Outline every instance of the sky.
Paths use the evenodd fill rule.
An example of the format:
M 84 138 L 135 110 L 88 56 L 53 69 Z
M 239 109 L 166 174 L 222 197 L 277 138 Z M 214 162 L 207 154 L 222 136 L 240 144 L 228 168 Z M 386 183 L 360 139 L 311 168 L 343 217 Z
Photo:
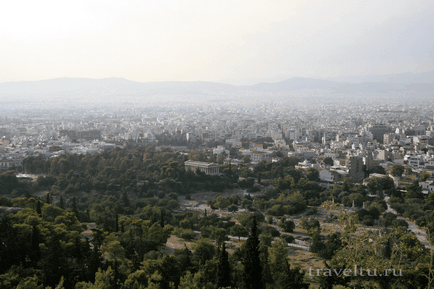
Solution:
M 327 1 L 275 0 L 267 1 L 245 0 L 157 0 L 73 0 L 52 1 L 15 0 L 2 3 L 0 15 L 0 82 L 41 80 L 63 77 L 78 77 L 95 78 L 120 77 L 140 82 L 157 81 L 209 81 L 235 83 L 264 80 L 277 81 L 292 77 L 330 78 L 340 76 L 401 73 L 407 72 L 418 73 L 434 70 L 434 0 L 331 0 Z

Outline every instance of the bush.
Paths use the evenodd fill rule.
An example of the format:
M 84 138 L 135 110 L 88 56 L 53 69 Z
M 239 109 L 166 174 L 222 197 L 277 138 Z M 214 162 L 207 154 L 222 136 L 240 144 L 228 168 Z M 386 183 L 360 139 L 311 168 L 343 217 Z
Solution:
M 318 220 L 311 218 L 302 217 L 301 222 L 300 222 L 303 229 L 307 230 L 305 231 L 310 231 L 312 229 L 320 228 L 320 224 Z
M 393 221 L 393 226 L 398 227 L 402 227 L 406 229 L 408 229 L 408 224 L 405 220 L 401 219 L 397 219 Z
M 280 235 L 280 233 L 276 228 L 264 225 L 265 226 L 261 226 L 261 229 L 262 233 L 267 234 L 267 233 L 271 235 L 273 237 L 279 237 Z
M 177 193 L 171 193 L 167 196 L 170 198 L 174 200 L 177 200 L 178 196 Z
M 194 231 L 190 229 L 185 229 L 179 228 L 175 230 L 175 235 L 180 238 L 182 238 L 188 241 L 189 241 L 193 240 L 196 236 L 196 232 L 195 234 Z
M 232 205 L 228 207 L 228 211 L 230 212 L 234 212 L 238 211 L 238 206 L 234 205 Z
M 362 224 L 366 225 L 367 226 L 372 226 L 374 225 L 374 221 L 373 217 L 369 215 L 365 215 L 363 219 Z
M 289 243 L 294 243 L 295 239 L 292 235 L 284 235 L 283 237 L 286 242 Z
M 285 213 L 284 207 L 281 205 L 277 204 L 275 205 L 268 210 L 268 213 L 273 216 L 283 216 Z
M 306 212 L 306 215 L 313 215 L 317 213 L 317 208 L 313 207 L 309 208 Z
M 293 231 L 295 228 L 295 223 L 291 220 L 287 220 L 283 219 L 279 222 L 278 226 L 282 228 L 284 232 L 289 232 L 287 233 L 293 232 Z
M 183 230 L 185 231 L 181 234 L 181 238 L 182 238 L 189 241 L 194 239 L 196 237 L 196 233 L 193 231 L 189 229 L 187 230 Z

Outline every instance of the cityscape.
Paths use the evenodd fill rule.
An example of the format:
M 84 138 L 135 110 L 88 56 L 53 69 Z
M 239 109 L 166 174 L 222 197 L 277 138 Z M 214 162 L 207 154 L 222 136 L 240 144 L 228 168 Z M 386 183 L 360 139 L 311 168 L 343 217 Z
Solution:
M 190 0 L 130 1 L 112 0 L 38 1 L 20 0 L 1 3 L 0 33 L 0 289 L 427 289 L 434 288 L 434 100 L 434 2 L 429 0 L 344 0 L 206 1 Z

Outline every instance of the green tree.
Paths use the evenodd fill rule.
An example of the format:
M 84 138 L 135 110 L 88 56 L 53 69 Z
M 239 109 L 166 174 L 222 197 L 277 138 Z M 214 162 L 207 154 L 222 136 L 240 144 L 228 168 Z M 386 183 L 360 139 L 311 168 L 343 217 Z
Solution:
M 52 202 L 52 198 L 49 192 L 48 194 L 47 192 L 46 197 L 46 202 L 47 204 L 51 204 Z
M 236 236 L 239 238 L 239 242 L 240 241 L 240 237 L 246 237 L 250 234 L 249 233 L 247 229 L 245 229 L 245 227 L 238 224 L 233 225 L 230 230 L 231 235 Z
M 41 205 L 41 203 L 39 199 L 38 200 L 36 204 L 36 213 L 40 216 L 42 216 Z
M 422 189 L 420 185 L 418 180 L 414 180 L 406 189 L 407 189 L 406 198 L 411 199 L 416 198 L 414 199 L 419 199 L 424 198 L 423 194 L 422 193 Z
M 332 158 L 331 157 L 328 157 L 324 158 L 324 163 L 327 165 L 333 166 L 334 163 Z
M 287 259 L 288 252 L 288 248 L 283 245 L 283 240 L 274 242 L 270 249 L 270 266 L 273 278 L 273 288 L 303 288 L 307 289 L 310 285 L 303 281 L 305 272 L 301 271 L 301 267 L 296 267 L 291 269 Z
M 386 173 L 385 169 L 381 166 L 377 165 L 378 166 L 374 166 L 370 168 L 369 169 L 369 173 L 374 173 L 381 174 L 385 175 Z
M 225 197 L 221 196 L 219 196 L 215 199 L 214 200 L 214 206 L 220 209 L 223 209 L 228 207 L 231 203 L 229 199 Z
M 215 253 L 215 249 L 214 245 L 204 239 L 199 239 L 201 240 L 197 241 L 193 248 L 194 252 L 194 255 L 196 259 L 200 264 L 204 264 L 207 260 L 211 260 L 213 257 Z
M 243 161 L 246 165 L 247 164 L 251 162 L 251 160 L 250 156 L 247 155 L 243 157 Z
M 404 166 L 400 165 L 394 165 L 392 169 L 392 170 L 391 174 L 396 177 L 401 177 L 405 170 Z
M 79 214 L 78 207 L 77 205 L 75 195 L 72 199 L 72 201 L 71 208 L 73 212 L 77 218 L 77 219 L 79 218 Z
M 419 181 L 423 182 L 427 180 L 430 176 L 431 175 L 427 172 L 426 171 L 422 171 L 418 176 Z
M 33 225 L 32 232 L 31 254 L 31 256 L 30 258 L 32 262 L 33 266 L 35 266 L 40 259 L 41 257 L 41 253 L 39 245 L 40 243 L 40 233 L 36 225 Z
M 243 284 L 244 288 L 249 289 L 263 289 L 262 276 L 262 268 L 260 260 L 259 247 L 259 241 L 258 237 L 256 217 L 253 216 L 251 231 L 249 237 L 245 243 L 243 263 L 244 267 L 243 276 Z
M 283 218 L 278 224 L 278 226 L 282 228 L 284 232 L 292 233 L 295 228 L 295 223 L 291 220 L 286 220 Z
M 64 201 L 63 196 L 60 196 L 59 203 L 59 207 L 62 209 L 64 209 Z
M 228 254 L 225 247 L 225 242 L 222 242 L 222 248 L 219 255 L 217 266 L 217 286 L 218 288 L 223 287 L 227 287 L 231 286 L 231 275 L 230 266 L 228 258 Z
M 313 181 L 318 181 L 319 179 L 319 171 L 313 168 L 309 168 L 306 172 L 306 176 L 308 180 Z

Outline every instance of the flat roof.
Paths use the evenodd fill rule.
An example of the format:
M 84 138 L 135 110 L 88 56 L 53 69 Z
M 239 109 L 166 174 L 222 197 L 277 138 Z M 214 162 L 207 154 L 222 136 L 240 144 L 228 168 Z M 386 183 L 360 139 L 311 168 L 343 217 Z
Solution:
M 184 162 L 185 165 L 194 166 L 208 167 L 212 167 L 219 166 L 217 165 L 219 164 L 206 162 L 198 161 L 189 160 Z

